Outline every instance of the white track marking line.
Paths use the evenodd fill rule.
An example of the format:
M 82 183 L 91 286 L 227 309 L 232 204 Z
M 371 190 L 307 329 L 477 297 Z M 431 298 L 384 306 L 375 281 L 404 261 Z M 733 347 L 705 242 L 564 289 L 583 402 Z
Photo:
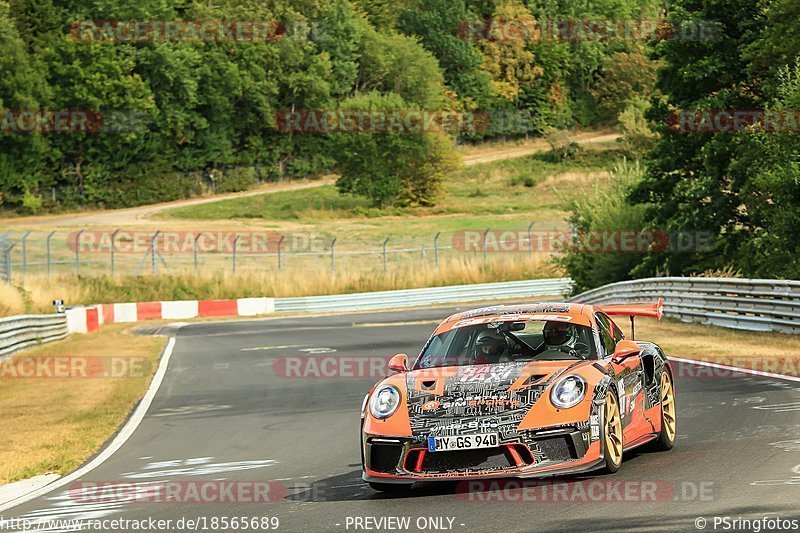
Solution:
M 800 377 L 786 375 L 750 369 L 731 366 L 705 361 L 700 361 L 670 356 L 668 356 L 668 361 L 674 361 L 727 370 L 737 372 L 758 376 L 791 381 L 800 382 Z
M 102 464 L 121 448 L 138 427 L 146 414 L 162 383 L 176 342 L 176 337 L 170 337 L 157 370 L 148 389 L 132 415 L 125 425 L 110 444 L 98 455 L 84 466 L 62 478 L 23 496 L 17 498 L 0 506 L 0 512 L 13 508 L 66 485 L 87 474 Z
M 264 346 L 240 349 L 240 351 L 262 351 L 278 349 L 286 349 L 307 346 L 305 345 L 281 345 L 279 346 Z

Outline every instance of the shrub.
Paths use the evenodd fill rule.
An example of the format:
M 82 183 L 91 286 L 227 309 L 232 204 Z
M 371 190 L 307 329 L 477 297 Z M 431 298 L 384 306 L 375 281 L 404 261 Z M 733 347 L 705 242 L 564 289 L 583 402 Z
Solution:
M 613 166 L 610 185 L 604 190 L 596 188 L 594 193 L 572 201 L 569 206 L 571 214 L 569 219 L 576 232 L 595 232 L 640 230 L 644 228 L 644 206 L 629 206 L 626 201 L 628 190 L 642 179 L 644 172 L 644 166 L 637 161 L 622 160 Z M 594 251 L 574 247 L 566 249 L 556 262 L 561 265 L 574 280 L 573 290 L 576 294 L 595 287 L 614 282 L 630 279 L 630 273 L 641 261 L 643 254 L 636 252 L 616 252 L 608 250 Z

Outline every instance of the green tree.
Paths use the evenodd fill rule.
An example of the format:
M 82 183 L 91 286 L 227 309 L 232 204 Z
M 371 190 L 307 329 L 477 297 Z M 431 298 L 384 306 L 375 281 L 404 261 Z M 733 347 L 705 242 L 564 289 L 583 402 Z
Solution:
M 491 75 L 481 68 L 483 60 L 480 53 L 467 38 L 462 35 L 464 22 L 476 19 L 478 15 L 468 9 L 464 0 L 414 0 L 399 16 L 398 29 L 402 32 L 419 38 L 422 45 L 436 57 L 441 67 L 448 86 L 453 89 L 466 109 L 488 109 L 491 90 Z
M 0 132 L 0 204 L 21 202 L 24 195 L 29 193 L 30 189 L 49 183 L 46 177 L 42 175 L 45 170 L 45 159 L 49 149 L 48 141 L 43 135 L 16 131 L 19 125 L 17 121 L 21 113 L 40 109 L 47 106 L 48 89 L 37 57 L 29 53 L 28 48 L 20 34 L 14 20 L 8 3 L 0 2 L 0 78 L 0 116 L 3 126 Z
M 720 266 L 746 236 L 750 222 L 747 212 L 741 209 L 743 188 L 749 175 L 730 164 L 737 156 L 741 134 L 712 134 L 675 131 L 670 126 L 668 118 L 674 110 L 699 109 L 756 109 L 764 105 L 761 97 L 747 79 L 748 63 L 742 52 L 762 29 L 763 21 L 754 4 L 748 0 L 682 0 L 675 3 L 671 17 L 674 24 L 689 20 L 709 21 L 718 26 L 718 38 L 698 41 L 670 40 L 659 43 L 656 51 L 665 64 L 659 71 L 657 86 L 667 100 L 654 100 L 649 116 L 656 125 L 661 137 L 648 159 L 648 173 L 631 194 L 632 202 L 647 205 L 647 219 L 651 226 L 671 233 L 681 231 L 709 231 L 720 236 L 714 249 L 693 254 L 661 253 L 648 255 L 636 271 L 636 275 L 650 275 L 658 272 L 683 273 L 700 272 Z
M 415 131 L 402 128 L 396 131 L 378 133 L 374 131 L 336 133 L 332 136 L 339 176 L 337 187 L 341 193 L 367 197 L 380 207 L 392 205 L 430 205 L 434 202 L 444 175 L 456 165 L 451 141 L 442 134 L 423 131 Z M 354 97 L 342 103 L 341 110 L 376 113 L 388 116 L 393 112 L 398 112 L 400 117 L 413 108 L 397 94 L 369 93 Z

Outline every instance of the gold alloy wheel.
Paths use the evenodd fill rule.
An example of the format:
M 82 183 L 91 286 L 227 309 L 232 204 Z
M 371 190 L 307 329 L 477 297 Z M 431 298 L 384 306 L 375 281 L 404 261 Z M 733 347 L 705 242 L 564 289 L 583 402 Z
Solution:
M 661 388 L 662 424 L 665 435 L 670 443 L 674 441 L 676 432 L 676 420 L 674 391 L 671 377 L 666 370 L 662 373 Z
M 616 397 L 613 393 L 608 393 L 605 405 L 605 447 L 607 458 L 615 465 L 621 465 L 623 449 L 621 420 L 620 416 L 618 403 Z

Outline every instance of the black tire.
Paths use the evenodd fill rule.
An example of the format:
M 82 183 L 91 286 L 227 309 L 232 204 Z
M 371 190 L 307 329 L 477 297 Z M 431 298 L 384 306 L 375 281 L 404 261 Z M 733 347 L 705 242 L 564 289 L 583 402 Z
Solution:
M 676 414 L 674 392 L 674 387 L 672 383 L 672 377 L 666 369 L 662 374 L 661 395 L 661 429 L 658 438 L 653 441 L 647 448 L 651 451 L 668 451 L 672 449 L 674 445 L 676 433 L 675 428 L 676 421 L 675 414 Z M 666 411 L 665 409 L 665 400 L 668 403 Z
M 612 474 L 618 471 L 621 467 L 623 458 L 621 417 L 619 410 L 619 403 L 615 394 L 611 389 L 606 393 L 606 400 L 604 407 L 603 447 L 604 455 L 604 465 L 600 473 Z
M 412 484 L 404 483 L 397 483 L 399 484 L 391 483 L 368 482 L 369 486 L 374 490 L 379 492 L 392 493 L 403 493 L 409 491 L 411 488 Z

